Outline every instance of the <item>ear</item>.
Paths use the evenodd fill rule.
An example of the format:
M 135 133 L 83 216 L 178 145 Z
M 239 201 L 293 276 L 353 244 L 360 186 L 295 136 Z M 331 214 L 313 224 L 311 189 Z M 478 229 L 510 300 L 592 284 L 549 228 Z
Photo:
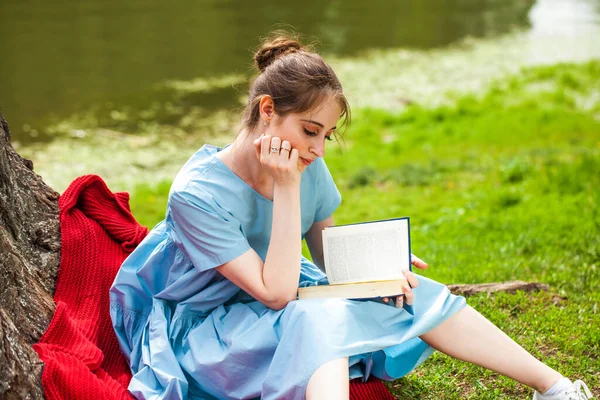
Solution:
M 264 95 L 261 99 L 259 105 L 259 110 L 261 118 L 265 121 L 270 121 L 273 117 L 275 113 L 274 104 L 272 97 L 268 95 Z

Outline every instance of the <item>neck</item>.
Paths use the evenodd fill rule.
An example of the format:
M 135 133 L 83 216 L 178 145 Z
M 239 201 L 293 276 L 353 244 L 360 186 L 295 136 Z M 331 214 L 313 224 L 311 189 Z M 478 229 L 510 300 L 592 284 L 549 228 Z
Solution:
M 254 141 L 261 135 L 257 132 L 252 132 L 243 130 L 236 138 L 228 149 L 223 152 L 221 159 L 232 171 L 257 191 L 263 194 L 268 193 L 272 191 L 272 178 L 264 169 L 261 165 L 254 146 Z M 270 195 L 264 197 L 272 197 Z

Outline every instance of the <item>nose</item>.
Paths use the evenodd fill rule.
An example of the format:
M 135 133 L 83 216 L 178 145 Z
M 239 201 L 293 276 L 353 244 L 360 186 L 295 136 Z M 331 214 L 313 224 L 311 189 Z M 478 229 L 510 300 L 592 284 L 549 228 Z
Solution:
M 318 157 L 324 157 L 325 153 L 324 141 L 319 140 L 318 142 L 317 140 L 309 150 L 313 154 Z

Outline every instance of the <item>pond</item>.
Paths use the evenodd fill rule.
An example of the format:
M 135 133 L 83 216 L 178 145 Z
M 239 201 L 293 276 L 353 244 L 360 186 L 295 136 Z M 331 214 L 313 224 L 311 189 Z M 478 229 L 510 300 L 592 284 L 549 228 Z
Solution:
M 0 4 L 0 51 L 3 61 L 0 65 L 0 106 L 11 127 L 14 139 L 24 144 L 44 140 L 43 126 L 51 119 L 59 119 L 98 104 L 134 104 L 147 101 L 150 88 L 168 80 L 186 80 L 232 73 L 249 73 L 251 48 L 258 43 L 257 38 L 277 27 L 292 27 L 306 35 L 318 38 L 320 52 L 337 56 L 358 56 L 368 49 L 403 48 L 426 49 L 442 47 L 467 37 L 492 37 L 516 30 L 542 31 L 548 27 L 564 29 L 563 36 L 586 26 L 600 26 L 600 0 L 567 0 L 551 1 L 515 0 L 498 1 L 462 0 L 365 0 L 249 2 L 238 0 L 165 1 L 153 0 L 133 0 L 125 2 L 114 0 L 59 0 L 51 2 L 39 0 L 3 0 Z M 206 98 L 221 103 L 234 100 Z

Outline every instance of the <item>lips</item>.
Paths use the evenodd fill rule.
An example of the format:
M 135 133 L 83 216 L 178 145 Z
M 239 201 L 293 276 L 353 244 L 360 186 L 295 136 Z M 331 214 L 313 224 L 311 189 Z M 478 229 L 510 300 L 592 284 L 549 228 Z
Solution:
M 310 160 L 300 157 L 300 159 L 306 166 L 310 165 L 313 161 L 314 160 Z

